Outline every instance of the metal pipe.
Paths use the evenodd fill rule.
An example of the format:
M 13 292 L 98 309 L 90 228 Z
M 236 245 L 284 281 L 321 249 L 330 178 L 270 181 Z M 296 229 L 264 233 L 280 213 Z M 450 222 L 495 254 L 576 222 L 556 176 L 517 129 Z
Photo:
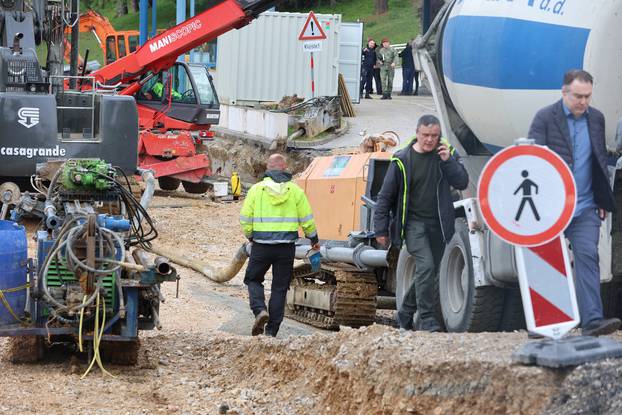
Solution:
M 167 258 L 172 262 L 184 267 L 192 269 L 202 274 L 210 280 L 219 283 L 227 282 L 236 276 L 246 261 L 248 257 L 246 250 L 246 243 L 244 243 L 237 251 L 229 264 L 220 268 L 216 268 L 204 263 L 188 258 L 181 254 L 173 250 L 158 246 L 153 245 L 150 250 L 154 254 L 163 256 Z
M 70 89 L 75 89 L 76 85 L 77 79 L 75 78 L 78 74 L 79 46 L 79 21 L 80 17 L 79 12 L 79 0 L 72 0 L 71 9 L 71 19 L 75 22 L 71 29 L 71 41 L 70 62 L 70 76 L 72 77 L 69 81 Z M 83 63 L 86 65 L 86 62 Z
M 104 262 L 109 263 L 121 266 L 121 267 L 131 271 L 144 272 L 148 271 L 148 269 L 144 266 L 133 263 L 127 262 L 122 262 L 110 259 L 107 259 L 102 262 Z
M 161 326 L 159 315 L 155 306 L 152 306 L 152 315 L 154 324 L 157 330 L 161 330 L 162 328 L 162 324 Z
M 140 45 L 144 45 L 146 43 L 148 35 L 148 23 L 149 13 L 148 9 L 149 3 L 148 5 L 148 0 L 140 0 L 139 7 L 139 41 Z
M 145 184 L 145 189 L 143 193 L 140 201 L 140 205 L 146 210 L 147 210 L 152 200 L 155 191 L 155 187 L 156 181 L 153 170 L 148 170 L 138 169 Z
M 132 257 L 133 257 L 137 264 L 139 264 L 146 269 L 147 269 L 151 266 L 149 259 L 148 253 L 144 250 L 139 248 L 136 248 L 132 253 Z
M 169 274 L 171 270 L 171 267 L 168 259 L 164 257 L 160 256 L 154 259 L 154 263 L 156 271 L 160 274 L 165 275 Z
M 321 246 L 320 251 L 323 260 L 330 262 L 343 262 L 359 266 L 372 267 L 388 267 L 387 255 L 388 251 L 384 250 L 374 249 L 370 247 L 366 248 L 360 244 L 359 247 L 354 248 L 340 247 L 331 247 Z M 304 259 L 311 249 L 311 245 L 300 245 L 296 247 L 296 259 Z
M 129 269 L 132 269 L 141 272 L 147 271 L 153 267 L 156 272 L 163 275 L 168 275 L 171 271 L 171 267 L 169 261 L 169 259 L 162 256 L 156 257 L 152 264 L 150 260 L 148 252 L 140 248 L 136 248 L 132 253 L 134 260 L 141 265 L 136 265 L 124 263 L 119 263 L 120 265 L 125 266 Z

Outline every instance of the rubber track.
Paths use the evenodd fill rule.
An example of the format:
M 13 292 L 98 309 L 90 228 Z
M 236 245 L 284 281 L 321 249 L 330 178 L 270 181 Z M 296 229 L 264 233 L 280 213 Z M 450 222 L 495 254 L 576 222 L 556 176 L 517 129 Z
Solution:
M 9 343 L 8 358 L 13 363 L 32 363 L 36 362 L 43 357 L 44 346 L 43 343 L 43 338 L 39 336 L 16 336 L 9 338 Z
M 290 318 L 322 329 L 338 330 L 340 326 L 359 327 L 374 324 L 376 312 L 377 281 L 374 274 L 361 271 L 351 265 L 343 264 L 322 265 L 322 273 L 331 277 L 323 284 L 316 283 L 314 279 L 319 277 L 319 273 L 312 273 L 308 265 L 296 268 L 294 272 L 294 280 L 292 285 L 312 286 L 314 289 L 335 291 L 334 302 L 330 311 L 316 309 L 311 307 L 298 306 L 294 309 L 288 305 L 286 314 Z

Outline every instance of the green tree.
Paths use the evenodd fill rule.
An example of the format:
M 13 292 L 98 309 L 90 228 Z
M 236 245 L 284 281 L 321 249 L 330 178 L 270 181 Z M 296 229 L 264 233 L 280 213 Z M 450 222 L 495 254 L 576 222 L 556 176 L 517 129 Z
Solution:
M 375 14 L 378 15 L 386 13 L 389 9 L 388 0 L 375 0 Z

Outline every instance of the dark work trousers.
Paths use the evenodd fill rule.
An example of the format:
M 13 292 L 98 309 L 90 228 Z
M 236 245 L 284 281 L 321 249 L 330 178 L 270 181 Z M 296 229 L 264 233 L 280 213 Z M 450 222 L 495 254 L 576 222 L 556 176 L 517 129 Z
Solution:
M 426 321 L 435 320 L 434 307 L 437 301 L 435 297 L 435 287 L 438 276 L 439 267 L 445 246 L 440 224 L 429 224 L 408 218 L 406 223 L 405 236 L 406 248 L 415 261 L 415 274 L 413 282 L 405 295 L 397 316 L 398 323 L 401 328 L 412 329 L 414 313 L 418 310 L 421 321 L 425 324 Z
M 244 282 L 248 287 L 250 307 L 255 316 L 266 308 L 263 283 L 266 272 L 272 265 L 272 279 L 271 292 L 268 309 L 269 319 L 265 329 L 266 334 L 276 336 L 283 318 L 287 291 L 291 282 L 295 252 L 295 244 L 265 244 L 253 243 L 250 257 L 245 276 Z
M 402 89 L 401 91 L 402 95 L 411 95 L 413 92 L 413 81 L 415 72 L 414 68 L 402 67 L 402 76 L 403 80 L 402 85 Z
M 373 72 L 373 76 L 375 81 L 376 89 L 376 94 L 381 95 L 382 95 L 382 84 L 380 74 L 380 68 L 374 68 Z
M 374 73 L 374 68 L 369 68 L 371 69 L 363 69 L 363 73 L 364 79 L 363 78 L 365 93 L 370 95 L 373 91 L 373 85 L 372 85 Z
M 419 83 L 419 71 L 414 70 L 414 82 L 415 84 L 414 95 L 418 95 Z
M 570 242 L 574 259 L 575 283 L 576 293 L 582 327 L 586 327 L 590 323 L 603 318 L 603 312 L 600 291 L 600 275 L 598 247 L 601 222 L 596 209 L 587 209 L 574 219 L 564 233 Z

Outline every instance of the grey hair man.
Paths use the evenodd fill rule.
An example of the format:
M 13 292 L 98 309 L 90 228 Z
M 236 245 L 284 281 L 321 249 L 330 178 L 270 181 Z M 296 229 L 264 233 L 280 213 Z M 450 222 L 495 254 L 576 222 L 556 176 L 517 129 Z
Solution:
M 416 266 L 414 281 L 406 293 L 398 309 L 397 320 L 400 328 L 430 331 L 439 331 L 443 328 L 437 318 L 438 295 L 435 289 L 440 261 L 446 244 L 450 241 L 454 233 L 454 212 L 451 194 L 451 187 L 461 190 L 465 189 L 469 183 L 468 175 L 456 152 L 445 140 L 441 140 L 441 128 L 439 120 L 434 115 L 423 115 L 417 123 L 416 135 L 405 148 L 396 152 L 392 159 L 377 199 L 377 208 L 374 215 L 374 227 L 377 243 L 381 246 L 391 245 L 399 249 L 405 241 L 407 252 L 415 258 Z M 417 328 L 414 326 L 413 317 L 417 309 L 420 316 Z M 405 278 L 402 274 L 397 278 Z

